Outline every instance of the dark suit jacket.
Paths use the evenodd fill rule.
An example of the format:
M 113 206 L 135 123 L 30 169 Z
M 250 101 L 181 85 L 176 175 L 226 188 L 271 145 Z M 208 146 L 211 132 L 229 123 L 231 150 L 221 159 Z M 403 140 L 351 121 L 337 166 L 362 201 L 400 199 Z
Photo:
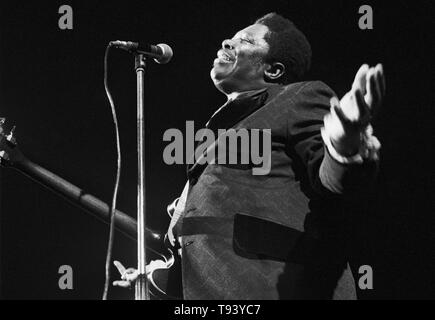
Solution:
M 193 165 L 188 168 L 190 188 L 183 217 L 175 227 L 182 238 L 182 257 L 183 293 L 185 299 L 351 299 L 356 297 L 353 278 L 347 266 L 346 238 L 347 232 L 346 214 L 341 205 L 342 194 L 351 193 L 371 179 L 376 166 L 369 162 L 359 165 L 343 165 L 333 160 L 326 150 L 320 134 L 324 116 L 330 109 L 329 100 L 335 93 L 322 82 L 305 82 L 282 86 L 276 86 L 237 100 L 227 105 L 210 120 L 210 129 L 222 128 L 271 129 L 272 137 L 271 172 L 266 176 L 253 175 L 251 165 Z

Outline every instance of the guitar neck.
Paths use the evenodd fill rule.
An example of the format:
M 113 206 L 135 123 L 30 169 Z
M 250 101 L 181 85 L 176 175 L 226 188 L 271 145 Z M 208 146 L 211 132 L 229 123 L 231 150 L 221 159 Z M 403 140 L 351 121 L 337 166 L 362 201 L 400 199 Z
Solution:
M 62 178 L 27 159 L 26 157 L 15 163 L 13 167 L 25 175 L 66 199 L 107 224 L 110 222 L 110 209 L 109 205 L 93 196 Z M 115 222 L 116 229 L 131 239 L 137 240 L 137 224 L 135 219 L 116 209 Z M 145 232 L 146 236 L 147 246 L 153 248 L 160 248 L 163 243 L 161 234 L 146 228 Z

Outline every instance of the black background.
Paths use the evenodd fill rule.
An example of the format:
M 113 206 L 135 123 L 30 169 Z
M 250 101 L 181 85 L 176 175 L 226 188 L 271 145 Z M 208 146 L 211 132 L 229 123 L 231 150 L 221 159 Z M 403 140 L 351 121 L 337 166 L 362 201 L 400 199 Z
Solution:
M 375 131 L 383 145 L 383 160 L 378 186 L 364 203 L 356 204 L 364 214 L 355 217 L 354 241 L 354 265 L 370 264 L 374 270 L 374 290 L 359 292 L 361 298 L 380 299 L 435 298 L 434 246 L 433 173 L 430 164 L 433 133 L 429 126 L 433 118 L 432 77 L 431 29 L 428 22 L 432 19 L 428 1 L 361 2 L 356 1 L 266 1 L 178 1 L 173 3 L 148 1 L 94 1 L 17 1 L 0 3 L 0 116 L 8 118 L 8 125 L 17 124 L 16 138 L 27 157 L 107 202 L 111 199 L 115 173 L 116 155 L 113 124 L 103 85 L 103 57 L 106 44 L 111 40 L 144 40 L 150 43 L 164 42 L 171 45 L 175 54 L 170 64 L 162 66 L 149 62 L 146 75 L 148 220 L 151 227 L 164 231 L 169 221 L 165 211 L 166 205 L 176 197 L 184 185 L 185 171 L 183 166 L 166 166 L 162 160 L 164 131 L 170 128 L 184 129 L 186 120 L 195 120 L 198 129 L 225 99 L 214 87 L 209 77 L 212 62 L 221 43 L 265 13 L 275 10 L 293 20 L 307 36 L 313 47 L 313 65 L 310 78 L 323 80 L 342 96 L 349 88 L 360 64 L 383 62 L 386 71 L 388 95 L 382 110 L 375 122 Z M 108 230 L 106 226 L 14 170 L 1 169 L 1 233 L 0 294 L 3 299 L 99 299 L 102 293 Z M 136 85 L 132 55 L 114 50 L 110 58 L 110 82 L 120 121 L 123 165 L 118 207 L 134 217 L 136 208 Z M 114 257 L 130 266 L 136 265 L 136 244 L 117 233 Z M 58 287 L 58 267 L 71 264 L 74 271 L 74 290 L 61 291 Z M 74 29 L 63 31 L 58 28 L 58 9 L 64 3 L 73 7 Z M 360 30 L 358 8 L 369 3 L 374 11 L 374 30 Z M 134 293 L 114 288 L 109 297 L 119 299 L 131 299 Z

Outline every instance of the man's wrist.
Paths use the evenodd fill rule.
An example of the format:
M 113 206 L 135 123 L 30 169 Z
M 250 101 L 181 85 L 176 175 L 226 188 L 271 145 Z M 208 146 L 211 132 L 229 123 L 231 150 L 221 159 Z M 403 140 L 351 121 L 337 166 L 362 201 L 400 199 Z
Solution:
M 350 150 L 345 151 L 337 149 L 333 144 L 332 140 L 328 131 L 324 128 L 321 129 L 321 134 L 325 145 L 333 159 L 343 164 L 360 163 L 364 162 L 365 159 L 374 160 L 379 160 L 379 152 L 381 145 L 379 141 L 373 134 L 373 129 L 370 124 L 361 135 L 361 141 L 357 151 L 353 154 L 350 154 Z M 338 151 L 345 152 L 343 153 L 349 152 L 347 157 Z

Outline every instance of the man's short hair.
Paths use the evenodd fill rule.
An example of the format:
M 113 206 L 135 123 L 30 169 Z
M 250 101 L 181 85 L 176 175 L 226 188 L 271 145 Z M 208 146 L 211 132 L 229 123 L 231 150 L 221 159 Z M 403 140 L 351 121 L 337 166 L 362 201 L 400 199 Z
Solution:
M 311 65 L 311 59 L 312 53 L 310 44 L 303 33 L 291 21 L 276 13 L 269 13 L 258 19 L 255 23 L 264 25 L 268 27 L 269 31 L 264 37 L 269 46 L 269 51 L 265 59 L 265 63 L 281 62 L 285 67 L 285 73 L 276 82 L 284 84 L 288 84 L 292 82 L 300 81 L 309 70 Z

